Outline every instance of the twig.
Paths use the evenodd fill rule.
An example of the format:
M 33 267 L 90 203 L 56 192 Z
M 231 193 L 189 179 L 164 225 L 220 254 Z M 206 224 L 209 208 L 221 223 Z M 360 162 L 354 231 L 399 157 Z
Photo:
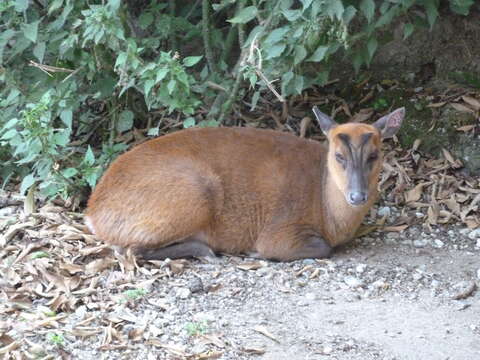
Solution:
M 217 68 L 216 64 L 214 60 L 214 56 L 211 43 L 210 34 L 210 0 L 202 0 L 202 32 L 205 51 L 205 54 L 209 68 L 212 73 L 217 73 Z
M 31 60 L 29 61 L 29 65 L 40 69 L 41 70 L 45 72 L 49 75 L 52 76 L 50 73 L 50 72 L 54 73 L 57 72 L 61 72 L 72 73 L 77 70 L 74 70 L 63 68 L 46 65 L 37 63 Z

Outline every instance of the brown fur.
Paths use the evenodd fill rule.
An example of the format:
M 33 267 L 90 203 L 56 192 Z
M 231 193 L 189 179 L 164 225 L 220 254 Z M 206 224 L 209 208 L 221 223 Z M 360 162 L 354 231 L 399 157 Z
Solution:
M 364 205 L 353 207 L 346 202 L 344 194 L 346 178 L 334 157 L 335 151 L 344 151 L 336 135 L 340 133 L 349 133 L 353 144 L 358 144 L 361 134 L 368 132 L 374 133 L 367 147 L 380 150 L 381 143 L 379 131 L 371 125 L 359 124 L 344 124 L 334 128 L 329 132 L 330 152 L 323 144 L 276 131 L 245 128 L 221 128 L 189 129 L 155 139 L 140 145 L 118 158 L 105 173 L 88 202 L 87 220 L 97 236 L 110 244 L 145 252 L 186 241 L 190 244 L 205 243 L 216 252 L 234 254 L 255 254 L 260 257 L 281 260 L 292 260 L 297 258 L 328 256 L 329 248 L 345 242 L 352 238 L 368 210 L 376 199 L 378 176 L 381 166 L 381 155 L 375 163 L 369 178 L 369 199 Z

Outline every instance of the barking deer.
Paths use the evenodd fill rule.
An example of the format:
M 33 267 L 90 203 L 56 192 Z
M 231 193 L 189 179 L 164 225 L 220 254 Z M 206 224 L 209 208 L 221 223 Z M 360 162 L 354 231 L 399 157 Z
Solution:
M 87 223 L 93 233 L 108 243 L 124 248 L 130 248 L 145 259 L 156 259 L 206 256 L 215 253 L 240 254 L 281 261 L 288 261 L 304 258 L 323 258 L 329 256 L 333 247 L 352 239 L 369 209 L 376 200 L 378 180 L 383 161 L 381 147 L 382 139 L 393 136 L 401 125 L 405 112 L 403 107 L 381 118 L 371 125 L 362 123 L 338 124 L 314 106 L 313 110 L 321 129 L 327 137 L 328 145 L 276 131 L 247 128 L 196 128 L 184 130 L 145 142 L 117 158 L 102 177 L 89 200 L 86 215 Z

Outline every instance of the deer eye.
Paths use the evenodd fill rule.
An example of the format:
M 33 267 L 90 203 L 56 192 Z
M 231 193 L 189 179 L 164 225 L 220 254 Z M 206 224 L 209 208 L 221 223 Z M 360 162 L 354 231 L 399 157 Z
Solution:
M 373 152 L 375 153 L 371 153 L 368 158 L 367 161 L 369 162 L 373 162 L 377 160 L 378 158 L 378 152 Z
M 344 156 L 343 155 L 339 153 L 335 153 L 335 157 L 336 159 L 339 163 L 344 164 L 346 160 Z

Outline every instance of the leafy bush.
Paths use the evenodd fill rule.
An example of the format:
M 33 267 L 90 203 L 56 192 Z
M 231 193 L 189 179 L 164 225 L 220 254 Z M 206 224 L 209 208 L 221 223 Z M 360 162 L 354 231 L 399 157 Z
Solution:
M 0 173 L 4 184 L 12 179 L 22 179 L 21 191 L 38 188 L 39 194 L 46 197 L 69 196 L 88 186 L 93 187 L 106 166 L 125 149 L 126 133 L 132 136 L 134 127 L 146 129 L 147 135 L 157 135 L 163 125 L 162 119 L 174 117 L 183 126 L 216 126 L 223 122 L 237 99 L 245 95 L 251 96 L 254 107 L 262 92 L 274 91 L 280 99 L 298 93 L 313 85 L 327 82 L 331 61 L 343 52 L 357 70 L 363 65 L 369 65 L 379 44 L 377 34 L 397 16 L 404 15 L 410 20 L 404 25 L 404 38 L 409 37 L 418 26 L 433 26 L 438 16 L 440 0 L 366 1 L 333 0 L 324 2 L 309 0 L 242 0 L 200 1 L 172 0 L 168 2 L 140 0 L 57 0 L 47 1 L 5 0 L 0 3 L 0 156 L 3 164 Z M 450 10 L 465 16 L 474 2 L 470 0 L 449 0 Z M 244 79 L 254 90 L 243 87 Z

